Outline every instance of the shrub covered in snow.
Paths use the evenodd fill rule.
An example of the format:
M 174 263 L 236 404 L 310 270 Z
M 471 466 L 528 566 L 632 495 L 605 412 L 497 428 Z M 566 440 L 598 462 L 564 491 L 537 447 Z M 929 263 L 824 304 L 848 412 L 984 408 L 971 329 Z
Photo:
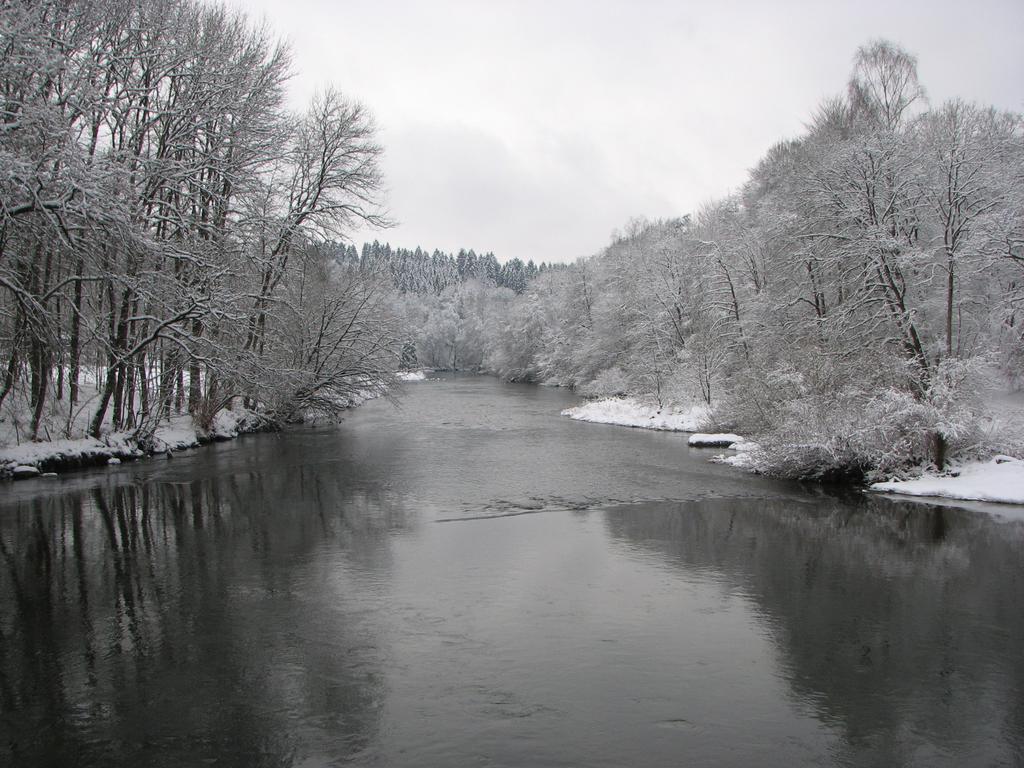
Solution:
M 934 366 L 928 391 L 916 395 L 904 387 L 884 386 L 872 391 L 853 384 L 822 387 L 791 370 L 782 370 L 763 383 L 744 381 L 716 409 L 711 419 L 716 427 L 736 426 L 739 432 L 757 440 L 761 448 L 750 456 L 748 465 L 765 474 L 797 478 L 890 477 L 924 464 L 939 464 L 950 458 L 973 458 L 1006 446 L 987 438 L 981 429 L 983 408 L 979 397 L 981 368 L 953 360 Z
M 620 367 L 612 367 L 602 371 L 591 381 L 580 387 L 578 391 L 586 397 L 613 397 L 626 395 L 631 390 L 631 382 L 626 373 Z

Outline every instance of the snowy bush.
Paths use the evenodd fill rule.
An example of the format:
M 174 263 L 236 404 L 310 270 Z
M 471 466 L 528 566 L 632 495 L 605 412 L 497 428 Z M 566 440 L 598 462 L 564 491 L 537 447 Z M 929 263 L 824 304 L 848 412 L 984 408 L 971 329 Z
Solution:
M 590 382 L 579 388 L 580 393 L 588 397 L 600 397 L 623 396 L 629 393 L 630 385 L 630 379 L 620 367 L 612 367 L 602 371 Z
M 891 385 L 870 393 L 852 382 L 845 388 L 829 391 L 812 390 L 798 377 L 781 377 L 771 385 L 756 389 L 748 385 L 726 403 L 737 410 L 731 418 L 749 427 L 741 433 L 754 437 L 762 445 L 749 462 L 757 471 L 771 475 L 802 478 L 819 478 L 900 476 L 911 468 L 943 460 L 975 458 L 998 447 L 983 434 L 977 365 L 947 360 L 932 369 L 930 388 L 922 396 Z M 728 412 L 718 409 L 715 424 L 729 422 Z M 936 442 L 940 438 L 944 456 L 936 456 Z M 755 402 L 751 393 L 760 393 L 763 399 Z M 759 418 L 763 412 L 772 418 Z
M 766 434 L 778 429 L 784 418 L 783 411 L 788 403 L 807 396 L 809 392 L 802 374 L 787 363 L 770 369 L 752 368 L 737 372 L 723 396 L 714 407 L 707 426 L 708 431 L 721 432 L 734 432 L 748 436 Z

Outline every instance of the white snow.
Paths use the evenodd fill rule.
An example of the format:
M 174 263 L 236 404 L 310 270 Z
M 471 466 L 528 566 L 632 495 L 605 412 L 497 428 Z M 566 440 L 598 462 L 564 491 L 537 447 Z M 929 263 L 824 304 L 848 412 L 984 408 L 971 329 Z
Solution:
M 589 402 L 562 411 L 561 415 L 583 421 L 659 430 L 694 432 L 708 413 L 708 408 L 697 404 L 686 411 L 674 411 L 659 408 L 653 404 L 646 404 L 634 398 L 609 398 Z
M 986 462 L 977 461 L 965 463 L 944 474 L 926 473 L 918 479 L 873 483 L 869 490 L 915 496 L 925 496 L 1024 505 L 1024 460 L 1006 456 L 997 456 Z
M 731 433 L 698 433 L 691 435 L 688 441 L 689 445 L 695 447 L 728 447 L 734 444 L 743 442 L 744 438 L 738 435 Z
M 106 442 L 92 438 L 55 440 L 48 442 L 31 442 L 0 449 L 0 467 L 5 467 L 9 470 L 18 465 L 34 466 L 48 459 L 59 457 L 79 458 L 94 457 L 108 457 L 118 453 L 131 454 L 133 449 L 122 439 L 123 435 L 108 435 Z
M 401 371 L 396 374 L 397 378 L 401 381 L 406 382 L 422 381 L 426 379 L 426 372 L 422 370 L 415 371 Z
M 153 436 L 154 451 L 161 452 L 180 450 L 198 445 L 196 430 L 191 415 L 173 418 L 170 423 L 158 427 Z M 220 412 L 215 419 L 215 423 L 221 417 Z
M 39 465 L 51 460 L 67 460 L 72 464 L 119 464 L 123 460 L 141 457 L 145 454 L 136 438 L 128 432 L 107 433 L 101 438 L 64 439 L 45 442 L 28 442 L 0 449 L 0 475 L 15 475 L 17 467 L 38 469 Z M 201 436 L 191 416 L 182 414 L 157 427 L 147 448 L 152 453 L 164 453 L 199 446 Z M 229 439 L 258 427 L 261 418 L 247 408 L 236 408 L 219 411 L 207 436 L 217 439 Z M 20 477 L 28 477 L 27 472 L 21 471 Z
M 760 445 L 753 441 L 746 440 L 734 443 L 728 447 L 736 453 L 731 455 L 719 454 L 708 459 L 713 463 L 723 464 L 749 472 L 756 472 L 756 454 L 760 449 Z
M 211 437 L 221 440 L 233 439 L 244 433 L 251 432 L 263 423 L 262 418 L 256 411 L 241 407 L 236 404 L 234 407 L 219 411 L 215 416 L 209 433 Z

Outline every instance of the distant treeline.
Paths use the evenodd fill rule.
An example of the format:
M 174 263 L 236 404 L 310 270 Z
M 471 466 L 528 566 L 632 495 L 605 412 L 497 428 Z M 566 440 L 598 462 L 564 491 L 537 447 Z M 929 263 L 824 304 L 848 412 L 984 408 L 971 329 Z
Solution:
M 327 246 L 331 258 L 337 263 L 346 267 L 355 266 L 365 271 L 386 271 L 396 289 L 404 293 L 429 294 L 440 294 L 448 288 L 475 279 L 486 285 L 508 288 L 518 294 L 522 294 L 531 280 L 550 270 L 565 268 L 564 264 L 548 264 L 544 261 L 538 266 L 532 259 L 525 262 L 516 257 L 501 265 L 492 252 L 479 255 L 472 249 L 461 249 L 456 253 L 447 253 L 436 249 L 431 252 L 418 247 L 413 250 L 398 248 L 375 240 L 363 244 L 360 251 L 353 244 L 333 243 Z

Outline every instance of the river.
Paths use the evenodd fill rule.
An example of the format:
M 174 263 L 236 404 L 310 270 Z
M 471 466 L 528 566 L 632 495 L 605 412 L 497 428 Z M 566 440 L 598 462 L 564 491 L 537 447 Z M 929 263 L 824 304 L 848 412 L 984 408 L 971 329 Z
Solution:
M 706 461 L 709 451 L 687 448 L 685 436 L 582 423 L 557 415 L 577 400 L 568 392 L 472 376 L 409 384 L 400 405 L 370 401 L 337 426 L 252 436 L 159 459 L 0 487 L 0 764 L 14 766 L 717 766 L 1024 765 L 1024 526 L 974 511 L 823 491 L 749 476 Z

